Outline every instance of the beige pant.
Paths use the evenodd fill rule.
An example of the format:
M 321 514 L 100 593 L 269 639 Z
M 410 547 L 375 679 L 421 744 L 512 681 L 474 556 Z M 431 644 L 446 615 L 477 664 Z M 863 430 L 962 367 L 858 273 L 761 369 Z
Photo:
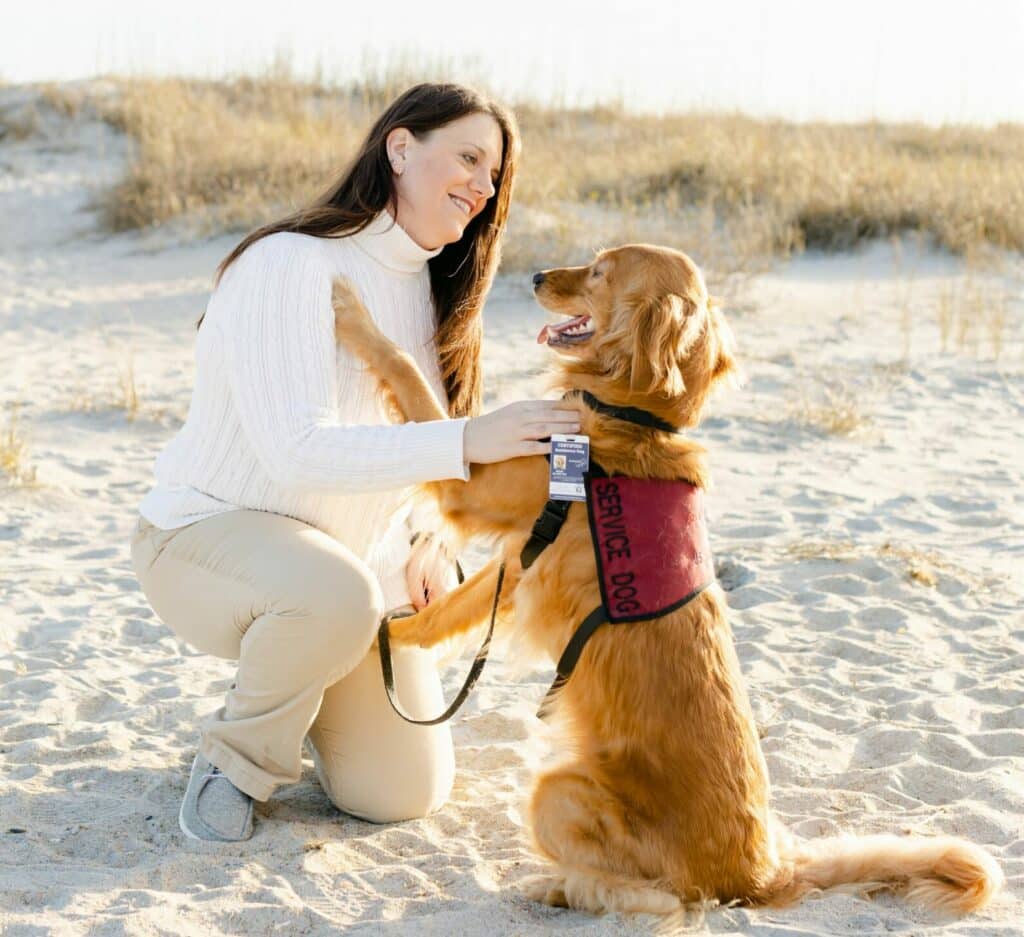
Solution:
M 266 800 L 277 785 L 300 780 L 302 743 L 308 732 L 318 778 L 334 805 L 346 812 L 378 823 L 424 816 L 438 809 L 449 796 L 454 778 L 454 753 L 449 725 L 415 726 L 403 721 L 391 708 L 385 695 L 377 652 L 369 650 L 384 609 L 380 586 L 370 569 L 347 548 L 323 532 L 297 520 L 269 512 L 234 510 L 172 530 L 161 530 L 140 517 L 132 537 L 131 552 L 138 581 L 156 614 L 183 640 L 203 652 L 238 661 L 237 676 L 221 708 L 201 724 L 200 751 L 239 788 L 258 800 Z M 395 685 L 403 706 L 414 718 L 428 718 L 444 710 L 443 695 L 433 653 L 419 648 L 394 648 Z

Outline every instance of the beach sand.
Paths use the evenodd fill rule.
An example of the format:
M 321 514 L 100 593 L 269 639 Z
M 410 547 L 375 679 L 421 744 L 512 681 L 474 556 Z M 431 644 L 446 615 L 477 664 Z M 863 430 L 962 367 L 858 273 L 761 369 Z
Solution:
M 38 485 L 0 486 L 0 932 L 6 935 L 365 934 L 652 934 L 657 918 L 591 915 L 539 906 L 517 895 L 516 880 L 541 868 L 523 835 L 524 802 L 547 745 L 534 712 L 552 676 L 548 666 L 515 677 L 500 645 L 453 727 L 458 773 L 450 803 L 425 819 L 378 827 L 337 812 L 320 789 L 307 760 L 302 780 L 258 808 L 255 838 L 237 846 L 196 843 L 179 832 L 177 815 L 202 716 L 216 708 L 233 675 L 231 664 L 197 654 L 177 640 L 150 610 L 132 572 L 127 542 L 157 454 L 185 417 L 192 383 L 194 323 L 206 304 L 213 269 L 237 239 L 183 239 L 177 228 L 113 236 L 99 232 L 89 199 L 122 171 L 126 143 L 105 126 L 56 124 L 39 137 L 0 143 L 0 402 L 21 401 L 18 423 Z M 707 502 L 712 543 L 771 776 L 776 811 L 799 836 L 881 831 L 957 834 L 987 847 L 1002 864 L 1009 886 L 988 912 L 958 921 L 940 921 L 887 896 L 871 901 L 831 893 L 786 910 L 713 909 L 697 932 L 750 935 L 1016 935 L 1024 932 L 1024 356 L 1020 273 L 984 274 L 904 242 L 835 257 L 805 256 L 754 278 L 728 313 L 737 336 L 747 383 L 718 395 L 696 437 L 710 448 L 716 485 Z M 526 276 L 500 278 L 486 307 L 487 406 L 540 394 L 546 353 L 533 342 L 546 314 L 532 301 Z M 954 326 L 942 351 L 943 303 L 988 290 L 974 326 Z M 124 407 L 120 384 L 130 365 L 140 400 L 134 414 Z M 468 655 L 444 671 L 449 700 L 462 683 Z M 1004 325 L 984 316 L 1001 307 Z M 700 244 L 682 246 L 701 262 Z

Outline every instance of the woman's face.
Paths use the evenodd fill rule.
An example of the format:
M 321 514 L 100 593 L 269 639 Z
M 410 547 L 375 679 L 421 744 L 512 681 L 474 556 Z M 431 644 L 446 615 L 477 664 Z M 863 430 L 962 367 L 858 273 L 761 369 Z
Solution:
M 468 223 L 481 212 L 494 191 L 503 156 L 501 128 L 490 114 L 472 113 L 435 129 L 418 141 L 407 128 L 396 128 L 388 134 L 387 145 L 398 196 L 398 223 L 423 249 L 432 250 L 460 239 Z

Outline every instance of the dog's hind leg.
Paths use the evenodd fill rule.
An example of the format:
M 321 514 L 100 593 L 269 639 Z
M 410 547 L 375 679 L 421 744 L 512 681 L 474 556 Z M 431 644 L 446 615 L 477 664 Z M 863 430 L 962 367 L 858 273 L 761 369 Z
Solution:
M 556 873 L 528 876 L 519 883 L 519 890 L 525 897 L 556 907 L 572 908 L 598 914 L 617 911 L 631 913 L 669 914 L 682 910 L 683 905 L 679 897 L 658 887 L 654 883 L 587 869 L 560 868 Z
M 645 876 L 638 858 L 640 844 L 630 829 L 625 807 L 619 799 L 581 772 L 570 768 L 562 768 L 541 776 L 533 793 L 530 806 L 532 834 L 537 850 L 553 861 L 557 867 L 552 873 L 529 877 L 520 884 L 526 896 L 549 904 L 600 913 L 614 911 L 670 914 L 683 906 L 679 896 L 668 890 L 666 883 Z

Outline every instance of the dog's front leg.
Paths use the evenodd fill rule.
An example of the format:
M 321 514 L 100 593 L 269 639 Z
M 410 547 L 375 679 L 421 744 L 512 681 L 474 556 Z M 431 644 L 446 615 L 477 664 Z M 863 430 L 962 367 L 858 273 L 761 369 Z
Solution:
M 405 421 L 423 422 L 447 419 L 448 415 L 413 358 L 385 336 L 380 330 L 360 298 L 348 282 L 342 278 L 336 278 L 332 285 L 332 302 L 335 318 L 335 338 L 361 359 L 382 384 L 382 389 L 402 415 Z
M 450 479 L 426 483 L 423 487 L 437 502 L 445 518 L 464 535 L 504 536 L 529 529 L 547 499 L 547 463 L 540 456 L 522 457 L 487 465 L 473 464 L 469 482 Z M 363 360 L 381 383 L 382 389 L 406 420 L 427 421 L 446 419 L 447 415 L 413 359 L 382 334 L 359 297 L 346 281 L 340 278 L 334 281 L 332 295 L 337 339 Z
M 542 456 L 528 456 L 491 464 L 472 464 L 470 481 L 448 480 L 427 483 L 421 487 L 437 502 L 443 517 L 468 536 L 482 535 L 506 537 L 518 533 L 527 534 L 548 498 L 548 464 Z
M 434 600 L 416 615 L 391 621 L 389 634 L 392 644 L 417 644 L 422 647 L 430 647 L 446 639 L 470 630 L 487 619 L 492 610 L 501 564 L 500 558 L 495 558 L 455 589 Z M 512 594 L 522 571 L 517 561 L 506 573 L 502 584 L 500 610 L 505 611 L 511 608 Z

